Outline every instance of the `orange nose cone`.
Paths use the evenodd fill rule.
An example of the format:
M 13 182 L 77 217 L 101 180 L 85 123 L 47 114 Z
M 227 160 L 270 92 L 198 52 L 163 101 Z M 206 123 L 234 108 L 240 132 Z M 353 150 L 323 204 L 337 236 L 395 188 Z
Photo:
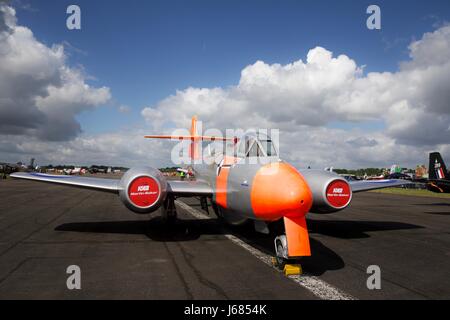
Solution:
M 254 178 L 251 191 L 251 201 L 253 212 L 257 218 L 268 221 L 276 220 L 284 216 L 291 217 L 302 217 L 309 211 L 312 205 L 312 194 L 308 185 L 301 174 L 293 167 L 286 163 L 273 163 L 264 166 L 259 169 Z

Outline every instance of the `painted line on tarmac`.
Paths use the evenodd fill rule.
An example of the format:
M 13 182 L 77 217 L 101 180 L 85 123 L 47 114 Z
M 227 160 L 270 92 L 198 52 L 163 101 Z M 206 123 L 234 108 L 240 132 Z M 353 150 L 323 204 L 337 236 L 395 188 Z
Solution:
M 289 276 L 286 277 L 308 290 L 320 299 L 331 300 L 356 300 L 356 298 L 348 294 L 328 283 L 314 276 L 305 273 L 301 275 Z M 245 249 L 261 261 L 272 268 L 273 268 L 272 257 L 235 236 L 230 234 L 224 234 L 225 237 L 237 245 Z M 181 208 L 185 210 L 197 219 L 203 220 L 211 218 L 200 211 L 177 199 L 175 203 Z

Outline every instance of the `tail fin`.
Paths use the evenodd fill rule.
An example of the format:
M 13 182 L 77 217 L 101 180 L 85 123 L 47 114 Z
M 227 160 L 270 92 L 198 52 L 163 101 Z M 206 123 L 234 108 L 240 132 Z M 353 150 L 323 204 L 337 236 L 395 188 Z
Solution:
M 163 135 L 147 135 L 143 138 L 165 139 L 178 140 L 191 140 L 191 143 L 189 151 L 189 155 L 192 160 L 199 159 L 200 155 L 199 148 L 199 143 L 202 141 L 232 141 L 237 142 L 237 138 L 228 138 L 212 136 L 206 136 L 198 135 L 197 128 L 197 117 L 193 115 L 191 123 L 190 135 L 186 136 L 180 135 L 181 136 Z
M 194 138 L 190 140 L 192 141 L 191 142 L 189 150 L 189 156 L 191 160 L 195 160 L 199 159 L 200 155 L 199 148 L 199 143 L 202 141 L 199 138 L 197 130 L 197 117 L 193 116 L 191 120 L 190 136 Z
M 438 152 L 434 152 L 429 154 L 429 179 L 450 179 L 450 175 L 447 171 L 445 163 L 441 156 L 442 155 Z

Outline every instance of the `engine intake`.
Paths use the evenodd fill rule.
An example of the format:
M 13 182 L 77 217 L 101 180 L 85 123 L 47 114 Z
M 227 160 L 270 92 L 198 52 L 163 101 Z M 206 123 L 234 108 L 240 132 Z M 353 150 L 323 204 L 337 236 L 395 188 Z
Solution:
M 166 179 L 159 170 L 149 167 L 143 167 L 139 168 L 133 168 L 127 171 L 121 179 L 120 184 L 121 189 L 119 193 L 121 201 L 125 204 L 126 207 L 136 213 L 143 214 L 152 212 L 156 210 L 161 206 L 167 195 L 167 183 Z
M 308 169 L 310 170 L 302 170 L 301 173 L 306 179 L 313 195 L 313 205 L 309 212 L 318 213 L 332 213 L 344 209 L 350 204 L 352 197 L 352 191 L 348 182 L 343 178 L 334 173 L 326 171 Z
M 332 208 L 337 209 L 342 209 L 346 207 L 350 203 L 352 195 L 351 189 L 347 181 L 339 179 L 336 179 L 327 184 L 325 196 L 328 203 Z

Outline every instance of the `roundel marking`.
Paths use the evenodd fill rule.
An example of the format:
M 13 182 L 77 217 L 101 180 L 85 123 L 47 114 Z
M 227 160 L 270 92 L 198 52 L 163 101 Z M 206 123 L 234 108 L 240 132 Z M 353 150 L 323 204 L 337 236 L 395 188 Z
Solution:
M 326 198 L 330 205 L 336 208 L 341 208 L 346 206 L 350 202 L 351 196 L 351 192 L 349 184 L 347 182 L 340 180 L 334 180 L 327 186 L 326 193 Z
M 128 196 L 131 202 L 136 206 L 145 208 L 150 207 L 155 204 L 159 197 L 160 191 L 159 185 L 156 180 L 150 177 L 146 176 L 140 176 L 142 177 L 135 178 L 130 184 L 128 188 Z

